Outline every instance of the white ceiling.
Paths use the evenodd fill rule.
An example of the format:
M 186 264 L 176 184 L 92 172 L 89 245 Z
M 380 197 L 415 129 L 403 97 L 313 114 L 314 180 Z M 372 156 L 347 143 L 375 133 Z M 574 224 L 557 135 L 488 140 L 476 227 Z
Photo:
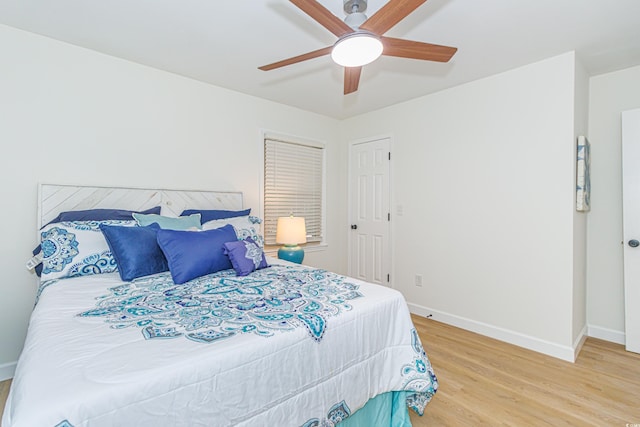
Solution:
M 358 92 L 343 96 L 343 70 L 326 56 L 267 72 L 261 71 L 256 67 L 332 45 L 337 38 L 287 0 L 0 0 L 0 23 L 25 30 L 219 86 L 337 118 L 346 118 L 474 80 L 569 51 L 575 50 L 590 75 L 595 75 L 640 64 L 640 0 L 429 0 L 388 32 L 388 36 L 457 47 L 458 51 L 450 62 L 445 64 L 385 56 L 364 67 Z M 342 0 L 318 0 L 326 8 L 343 19 Z M 369 0 L 368 17 L 376 12 L 387 0 Z

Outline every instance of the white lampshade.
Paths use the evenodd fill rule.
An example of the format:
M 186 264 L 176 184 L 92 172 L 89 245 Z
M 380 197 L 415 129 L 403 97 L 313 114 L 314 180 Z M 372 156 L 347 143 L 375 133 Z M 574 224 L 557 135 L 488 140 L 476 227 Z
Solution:
M 339 39 L 334 46 L 331 55 L 333 61 L 340 65 L 347 67 L 356 67 L 365 65 L 377 59 L 383 53 L 383 45 L 380 39 L 373 34 L 363 31 L 356 31 L 345 36 Z
M 288 216 L 290 217 L 281 217 L 277 219 L 276 240 L 276 244 L 295 245 L 302 243 L 306 243 L 306 232 L 305 219 L 301 217 Z

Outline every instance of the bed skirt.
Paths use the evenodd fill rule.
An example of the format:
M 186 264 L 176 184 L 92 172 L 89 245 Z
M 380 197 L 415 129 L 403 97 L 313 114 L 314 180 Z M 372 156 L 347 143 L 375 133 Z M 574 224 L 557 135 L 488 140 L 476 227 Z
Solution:
M 345 420 L 337 424 L 338 427 L 370 427 L 375 425 L 377 427 L 412 427 L 406 402 L 406 396 L 411 392 L 403 391 L 395 391 L 381 394 L 369 400 L 365 405 L 350 416 Z

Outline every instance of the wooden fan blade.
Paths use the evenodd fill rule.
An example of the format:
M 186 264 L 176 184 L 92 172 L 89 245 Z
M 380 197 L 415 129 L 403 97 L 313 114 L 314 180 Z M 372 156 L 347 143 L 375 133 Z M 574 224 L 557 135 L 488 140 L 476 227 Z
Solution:
M 380 9 L 360 26 L 360 29 L 369 31 L 375 34 L 382 35 L 407 16 L 427 0 L 390 0 Z
M 315 0 L 290 0 L 293 4 L 306 13 L 312 18 L 338 37 L 354 32 L 354 30 L 323 6 Z
M 382 42 L 384 47 L 382 55 L 440 62 L 448 62 L 456 52 L 458 48 L 420 42 L 395 38 L 381 37 Z
M 318 50 L 297 56 L 280 61 L 270 64 L 264 66 L 258 67 L 260 70 L 267 71 L 297 63 L 307 60 L 326 55 L 331 53 L 333 46 L 328 47 L 324 48 Z
M 362 67 L 345 67 L 344 80 L 344 95 L 352 93 L 358 90 L 359 83 Z

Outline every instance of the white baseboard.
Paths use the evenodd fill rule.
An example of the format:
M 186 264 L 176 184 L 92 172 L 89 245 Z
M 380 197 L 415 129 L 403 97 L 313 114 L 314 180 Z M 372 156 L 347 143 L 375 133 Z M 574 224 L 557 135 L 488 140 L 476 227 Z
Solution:
M 573 361 L 575 362 L 588 336 L 587 330 L 588 331 L 587 325 L 585 325 L 574 342 L 573 345 L 574 352 Z
M 588 325 L 588 336 L 591 337 L 613 342 L 618 344 L 625 345 L 626 341 L 626 337 L 624 332 L 617 331 L 607 328 L 597 326 L 593 325 Z
M 10 363 L 0 364 L 0 381 L 8 380 L 9 379 L 13 378 L 14 375 L 17 362 L 14 362 Z
M 433 319 L 457 327 L 531 350 L 564 360 L 571 362 L 575 362 L 575 356 L 579 350 L 570 346 L 564 346 L 520 333 L 473 320 L 431 309 L 416 304 L 408 303 L 409 308 L 411 313 L 423 316 L 427 316 L 431 313 Z M 574 345 L 579 346 L 584 339 L 582 334 Z

